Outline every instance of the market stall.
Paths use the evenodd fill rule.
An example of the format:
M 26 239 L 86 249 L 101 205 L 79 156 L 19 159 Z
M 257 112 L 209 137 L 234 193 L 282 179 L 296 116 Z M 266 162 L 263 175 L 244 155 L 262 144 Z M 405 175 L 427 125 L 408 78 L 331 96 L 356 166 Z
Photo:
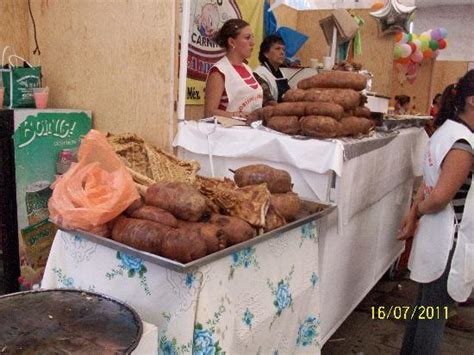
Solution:
M 230 170 L 242 165 L 261 162 L 289 171 L 295 182 L 295 190 L 302 198 L 335 201 L 339 213 L 330 219 L 326 234 L 320 238 L 319 265 L 321 284 L 321 338 L 323 344 L 370 290 L 403 250 L 403 244 L 394 239 L 403 213 L 410 204 L 414 178 L 421 175 L 421 160 L 427 137 L 422 128 L 410 128 L 360 139 L 302 140 L 262 129 L 214 127 L 207 123 L 183 122 L 174 143 L 184 158 L 199 160 L 203 173 L 230 176 Z

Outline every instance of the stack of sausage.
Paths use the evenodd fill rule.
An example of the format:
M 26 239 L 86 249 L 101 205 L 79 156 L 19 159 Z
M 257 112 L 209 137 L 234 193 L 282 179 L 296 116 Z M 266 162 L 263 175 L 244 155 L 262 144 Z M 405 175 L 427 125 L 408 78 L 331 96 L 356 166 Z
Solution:
M 267 198 L 264 210 L 263 225 L 254 218 L 255 224 L 251 224 L 239 217 L 220 214 L 232 212 L 222 207 L 230 201 L 227 196 L 222 196 L 208 187 L 207 194 L 203 194 L 196 187 L 184 182 L 159 182 L 148 186 L 143 200 L 137 200 L 120 216 L 111 222 L 111 238 L 134 248 L 181 262 L 186 263 L 250 239 L 256 236 L 256 228 L 262 228 L 267 231 L 277 228 L 296 219 L 300 208 L 300 201 L 297 195 L 291 191 L 292 187 L 291 178 L 286 171 L 275 169 L 265 165 L 252 165 L 237 169 L 234 176 L 238 189 L 248 190 L 254 194 L 246 197 L 249 204 L 258 189 L 265 189 Z M 227 185 L 235 184 L 222 180 Z M 230 191 L 234 191 L 232 185 Z
M 369 133 L 373 123 L 369 120 L 371 114 L 370 110 L 364 106 L 364 98 L 360 91 L 365 89 L 367 81 L 365 76 L 354 72 L 332 71 L 315 75 L 298 82 L 297 89 L 291 89 L 287 91 L 283 99 L 285 102 L 272 106 L 268 106 L 253 112 L 251 119 L 262 119 L 264 125 L 277 131 L 291 135 L 302 135 L 319 138 L 328 138 L 363 135 Z

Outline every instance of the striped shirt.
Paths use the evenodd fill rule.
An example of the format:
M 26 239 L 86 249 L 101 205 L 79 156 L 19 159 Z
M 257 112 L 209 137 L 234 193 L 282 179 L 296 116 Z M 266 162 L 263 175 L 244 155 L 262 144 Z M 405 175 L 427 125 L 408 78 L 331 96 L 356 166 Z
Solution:
M 259 89 L 259 84 L 243 65 L 232 65 L 237 72 L 247 85 L 253 89 Z M 225 88 L 223 93 L 219 104 L 218 109 L 226 111 L 228 104 L 228 97 Z M 225 81 L 225 75 L 215 66 L 211 68 L 209 75 L 215 72 L 220 74 Z
M 467 179 L 455 195 L 453 201 L 453 205 L 456 216 L 457 221 L 461 223 L 465 203 L 468 192 L 471 186 L 474 169 L 472 168 L 470 173 Z M 453 145 L 453 149 L 458 149 L 465 150 L 469 152 L 474 155 L 474 149 L 469 145 L 467 141 L 463 140 L 457 142 Z

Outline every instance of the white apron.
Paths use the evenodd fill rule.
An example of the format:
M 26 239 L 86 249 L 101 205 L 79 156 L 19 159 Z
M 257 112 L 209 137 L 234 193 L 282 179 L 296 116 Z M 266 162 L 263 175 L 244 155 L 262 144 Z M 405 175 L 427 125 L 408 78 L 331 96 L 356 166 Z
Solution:
M 408 266 L 411 272 L 410 279 L 422 283 L 432 282 L 440 277 L 445 270 L 450 251 L 452 247 L 455 229 L 455 214 L 452 205 L 448 204 L 444 209 L 436 213 L 423 215 L 420 220 L 418 229 L 414 238 Z M 473 196 L 471 187 L 466 203 L 460 230 L 462 237 L 458 236 L 457 246 L 453 258 L 448 281 L 448 291 L 451 297 L 458 302 L 462 302 L 469 296 L 473 281 L 472 261 L 474 240 L 473 235 L 473 222 L 474 212 L 472 200 Z M 454 143 L 461 139 L 465 139 L 474 148 L 474 135 L 466 126 L 448 119 L 434 134 L 429 141 L 423 164 L 423 177 L 427 188 L 426 195 L 435 186 L 441 172 L 441 164 Z
M 271 73 L 269 69 L 262 65 L 261 65 L 256 68 L 254 72 L 256 73 L 269 84 L 270 92 L 272 96 L 275 100 L 276 101 L 278 97 L 278 89 L 275 76 Z
M 263 91 L 261 87 L 252 75 L 252 71 L 250 67 L 243 63 L 243 65 L 250 74 L 249 78 L 252 77 L 258 86 L 256 89 L 251 88 L 238 73 L 225 55 L 224 57 L 214 64 L 219 70 L 219 71 L 224 74 L 225 88 L 228 99 L 228 103 L 226 111 L 231 112 L 251 112 L 262 107 L 263 99 Z

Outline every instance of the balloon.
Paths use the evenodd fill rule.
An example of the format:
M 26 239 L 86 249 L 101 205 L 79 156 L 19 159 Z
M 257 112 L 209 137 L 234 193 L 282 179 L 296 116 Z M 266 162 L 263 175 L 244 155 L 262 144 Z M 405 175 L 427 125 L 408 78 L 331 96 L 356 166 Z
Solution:
M 419 38 L 417 34 L 413 33 L 411 34 L 412 36 L 412 41 L 417 40 L 419 39 L 417 38 Z
M 403 32 L 397 32 L 394 37 L 395 41 L 397 42 L 401 42 L 401 41 L 403 38 Z
M 410 57 L 410 59 L 415 63 L 420 63 L 423 59 L 423 54 L 420 50 L 416 50 Z
M 447 46 L 447 40 L 443 39 L 441 39 L 438 41 L 439 47 L 439 49 L 445 49 Z
M 379 10 L 384 7 L 384 3 L 379 1 L 378 1 L 374 3 L 373 3 L 370 10 L 375 11 Z
M 433 57 L 434 59 L 438 57 L 440 51 L 438 50 L 437 50 L 433 51 L 432 59 Z
M 428 41 L 428 43 L 431 39 L 431 35 L 425 32 L 423 33 L 419 36 L 419 38 L 422 42 L 424 41 Z
M 414 53 L 417 49 L 416 45 L 414 43 L 411 42 L 407 44 L 409 45 L 411 49 L 411 53 Z
M 433 54 L 433 52 L 429 47 L 427 50 L 423 51 L 423 57 L 426 58 L 432 58 Z
M 411 33 L 408 33 L 407 36 L 407 43 L 412 41 L 413 39 L 413 37 Z
M 420 47 L 421 51 L 424 51 L 428 49 L 429 47 L 429 41 L 427 40 L 421 40 L 421 44 Z
M 410 56 L 412 52 L 412 48 L 407 44 L 401 44 L 400 46 L 401 52 L 401 56 L 402 58 L 406 58 Z
M 416 39 L 411 42 L 416 46 L 416 50 L 421 50 L 421 41 L 418 39 Z
M 445 39 L 447 37 L 448 33 L 447 29 L 445 28 L 439 28 L 439 30 L 443 39 Z
M 430 40 L 429 45 L 430 49 L 434 50 L 433 51 L 438 49 L 439 48 L 439 44 L 437 40 Z
M 431 38 L 434 40 L 438 40 L 442 39 L 442 35 L 439 29 L 434 29 L 431 33 Z
M 399 44 L 396 44 L 394 48 L 394 59 L 396 60 L 400 58 L 401 56 L 401 49 Z

